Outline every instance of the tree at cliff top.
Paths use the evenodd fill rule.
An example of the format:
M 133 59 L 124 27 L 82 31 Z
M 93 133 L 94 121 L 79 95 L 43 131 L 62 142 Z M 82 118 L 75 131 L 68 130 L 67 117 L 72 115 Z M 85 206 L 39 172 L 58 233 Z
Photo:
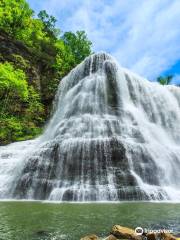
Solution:
M 0 143 L 7 143 L 13 141 L 24 139 L 28 139 L 34 136 L 41 131 L 42 124 L 47 118 L 49 114 L 44 114 L 44 110 L 48 112 L 60 79 L 65 76 L 68 72 L 83 60 L 87 56 L 91 54 L 91 43 L 88 39 L 84 31 L 78 31 L 75 33 L 67 32 L 62 35 L 60 30 L 56 28 L 56 19 L 52 16 L 47 14 L 44 10 L 39 13 L 37 18 L 34 17 L 34 12 L 25 0 L 0 0 L 0 32 L 6 32 L 12 41 L 20 41 L 27 46 L 33 57 L 31 61 L 24 59 L 23 55 L 18 55 L 13 53 L 7 56 L 0 54 L 0 60 L 2 63 L 0 66 L 0 96 L 1 100 L 0 113 Z M 29 72 L 29 65 L 32 61 L 39 71 L 41 68 L 40 81 L 40 86 L 34 82 Z M 27 98 L 23 99 L 21 94 L 23 94 L 26 88 Z
M 167 76 L 161 76 L 157 78 L 157 81 L 162 85 L 167 85 L 171 83 L 173 76 L 174 75 L 169 75 Z
M 15 37 L 19 35 L 18 34 L 26 29 L 28 25 L 29 21 L 33 14 L 33 12 L 30 8 L 27 2 L 23 0 L 1 0 L 0 5 L 0 28 L 4 29 L 7 32 L 11 35 Z
M 63 36 L 62 38 L 65 44 L 69 49 L 69 50 L 73 55 L 75 59 L 75 63 L 79 63 L 83 61 L 85 57 L 90 55 L 91 53 L 91 48 L 90 50 L 91 43 L 87 38 L 85 31 L 77 31 L 76 34 L 71 32 L 66 32 Z

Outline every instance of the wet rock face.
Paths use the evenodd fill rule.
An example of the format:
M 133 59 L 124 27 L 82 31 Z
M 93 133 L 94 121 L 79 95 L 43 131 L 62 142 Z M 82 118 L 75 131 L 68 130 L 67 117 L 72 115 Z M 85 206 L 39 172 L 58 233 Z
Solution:
M 172 168 L 176 174 L 174 158 L 178 166 L 179 155 L 170 148 L 160 144 L 157 140 L 159 136 L 156 129 L 160 129 L 161 133 L 165 134 L 164 125 L 161 125 L 162 114 L 167 115 L 167 111 L 159 114 L 160 118 L 154 118 L 157 114 L 156 103 L 151 101 L 152 91 L 148 84 L 140 83 L 139 79 L 123 72 L 108 54 L 95 54 L 87 59 L 62 80 L 56 99 L 56 110 L 44 134 L 41 138 L 41 144 L 37 146 L 35 153 L 30 154 L 22 171 L 15 185 L 14 194 L 16 198 L 46 199 L 64 201 L 103 201 L 168 199 L 168 195 L 162 186 L 170 182 L 165 173 L 167 161 L 173 161 Z M 178 183 L 179 174 L 173 177 Z M 163 160 L 163 166 L 159 159 L 160 154 Z M 156 89 L 155 99 L 159 90 Z
M 54 146 L 49 147 L 49 149 L 43 149 L 40 155 L 38 156 L 32 156 L 28 161 L 23 170 L 21 178 L 18 180 L 14 193 L 15 197 L 20 198 L 46 199 L 48 198 L 49 194 L 52 189 L 53 185 L 51 181 L 56 178 L 57 164 L 59 160 L 58 152 L 58 148 L 59 148 L 57 144 L 52 145 Z M 50 159 L 50 161 L 48 160 L 46 159 Z
M 82 200 L 93 201 L 99 200 L 103 197 L 109 201 L 113 197 L 115 197 L 120 200 L 127 200 L 131 199 L 138 200 L 148 199 L 148 197 L 138 186 L 135 178 L 131 173 L 126 151 L 122 143 L 117 141 L 117 139 L 112 138 L 107 141 L 100 141 L 78 142 L 68 145 L 66 149 L 61 149 L 62 145 L 57 143 L 50 145 L 48 144 L 44 146 L 38 156 L 33 156 L 31 157 L 23 170 L 22 175 L 18 182 L 14 193 L 15 197 L 20 198 L 49 199 L 52 190 L 56 187 L 60 189 L 65 187 L 64 191 L 58 196 L 58 200 L 69 201 L 84 201 Z M 88 189 L 79 193 L 82 182 Z M 74 184 L 78 184 L 76 188 L 72 187 Z M 103 192 L 98 191 L 102 186 Z M 71 156 L 70 158 L 68 148 L 71 152 Z M 109 181 L 109 174 L 112 179 Z M 118 195 L 113 196 L 114 193 Z M 113 186 L 115 189 L 111 189 Z
M 23 170 L 22 175 L 17 184 L 15 191 L 15 196 L 19 198 L 29 198 L 30 196 L 35 199 L 48 199 L 52 190 L 57 184 L 59 188 L 63 188 L 64 183 L 68 183 L 61 199 L 67 201 L 78 200 L 83 200 L 83 196 L 77 191 L 80 189 L 74 189 L 71 187 L 75 183 L 79 184 L 79 188 L 82 181 L 86 184 L 88 182 L 89 191 L 84 193 L 85 200 L 99 200 L 96 198 L 100 198 L 100 194 L 98 191 L 98 187 L 104 187 L 104 193 L 109 200 L 111 196 L 110 193 L 111 190 L 108 186 L 109 182 L 108 178 L 109 171 L 114 171 L 113 176 L 112 174 L 114 184 L 118 189 L 118 198 L 126 199 L 129 194 L 122 189 L 126 186 L 132 186 L 136 185 L 136 181 L 129 171 L 129 166 L 123 145 L 114 139 L 111 139 L 107 142 L 91 140 L 89 143 L 85 142 L 83 143 L 77 142 L 72 146 L 67 146 L 67 149 L 71 147 L 72 158 L 69 157 L 68 151 L 61 150 L 61 144 L 56 144 L 46 149 L 42 149 L 40 154 L 37 156 L 31 157 Z
M 106 61 L 104 64 L 104 66 L 107 78 L 107 94 L 108 102 L 107 102 L 109 107 L 111 107 L 113 113 L 118 114 L 118 85 L 116 79 L 116 74 L 117 70 L 116 66 L 113 65 L 110 61 Z

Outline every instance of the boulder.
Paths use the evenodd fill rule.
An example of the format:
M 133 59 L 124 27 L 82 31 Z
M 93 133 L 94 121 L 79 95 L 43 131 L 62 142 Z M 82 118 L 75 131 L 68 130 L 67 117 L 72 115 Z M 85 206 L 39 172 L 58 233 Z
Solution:
M 126 227 L 123 227 L 119 225 L 114 225 L 112 229 L 111 234 L 113 234 L 116 238 L 121 239 L 128 239 L 141 240 L 141 237 L 137 235 L 136 235 L 134 230 Z
M 163 233 L 165 232 L 159 233 L 155 233 L 151 232 L 147 233 L 143 233 L 143 235 L 138 235 L 136 234 L 134 229 L 129 228 L 118 225 L 114 225 L 112 228 L 111 233 L 112 234 L 102 240 L 115 240 L 122 239 L 139 240 L 145 240 L 143 239 L 150 240 L 180 240 L 180 238 L 178 238 L 169 233 Z M 80 239 L 82 240 L 101 240 L 95 235 L 90 235 L 83 238 Z
M 156 240 L 156 234 L 154 233 L 148 233 L 144 235 L 147 237 L 147 240 Z
M 144 235 L 147 237 L 147 240 L 154 240 L 158 239 L 167 240 L 177 240 L 177 238 L 171 234 L 170 233 L 166 233 L 162 232 L 163 233 L 148 233 Z
M 158 237 L 164 240 L 177 240 L 177 238 L 171 234 L 169 233 L 161 233 L 157 235 L 159 236 Z

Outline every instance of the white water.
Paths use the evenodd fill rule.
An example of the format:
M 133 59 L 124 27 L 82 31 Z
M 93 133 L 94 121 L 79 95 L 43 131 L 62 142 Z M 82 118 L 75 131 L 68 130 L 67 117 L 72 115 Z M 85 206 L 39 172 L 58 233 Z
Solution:
M 14 198 L 81 201 L 153 200 L 167 200 L 180 201 L 180 88 L 173 86 L 162 86 L 157 83 L 152 83 L 119 66 L 112 57 L 106 54 L 97 54 L 88 58 L 61 81 L 54 104 L 55 111 L 43 135 L 37 140 L 16 143 L 0 147 L 0 198 Z
M 28 154 L 33 152 L 33 149 L 36 144 L 38 140 L 32 140 L 30 141 L 18 142 L 10 144 L 9 145 L 0 147 L 0 196 L 1 198 L 5 198 L 9 196 L 11 192 L 13 185 L 15 177 L 17 177 L 19 173 L 20 174 L 23 167 L 26 161 L 27 156 Z

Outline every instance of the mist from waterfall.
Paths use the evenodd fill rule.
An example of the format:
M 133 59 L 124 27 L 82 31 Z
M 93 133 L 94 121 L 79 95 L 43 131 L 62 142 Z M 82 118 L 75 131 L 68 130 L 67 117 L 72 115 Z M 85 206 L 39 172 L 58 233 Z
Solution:
M 180 201 L 180 88 L 173 86 L 162 86 L 157 83 L 153 83 L 119 66 L 117 62 L 109 55 L 104 53 L 98 53 L 87 58 L 67 75 L 60 83 L 54 102 L 54 111 L 43 135 L 34 140 L 14 143 L 9 145 L 0 147 L 0 198 L 33 199 L 41 199 L 61 201 L 108 201 L 131 200 L 167 200 Z

